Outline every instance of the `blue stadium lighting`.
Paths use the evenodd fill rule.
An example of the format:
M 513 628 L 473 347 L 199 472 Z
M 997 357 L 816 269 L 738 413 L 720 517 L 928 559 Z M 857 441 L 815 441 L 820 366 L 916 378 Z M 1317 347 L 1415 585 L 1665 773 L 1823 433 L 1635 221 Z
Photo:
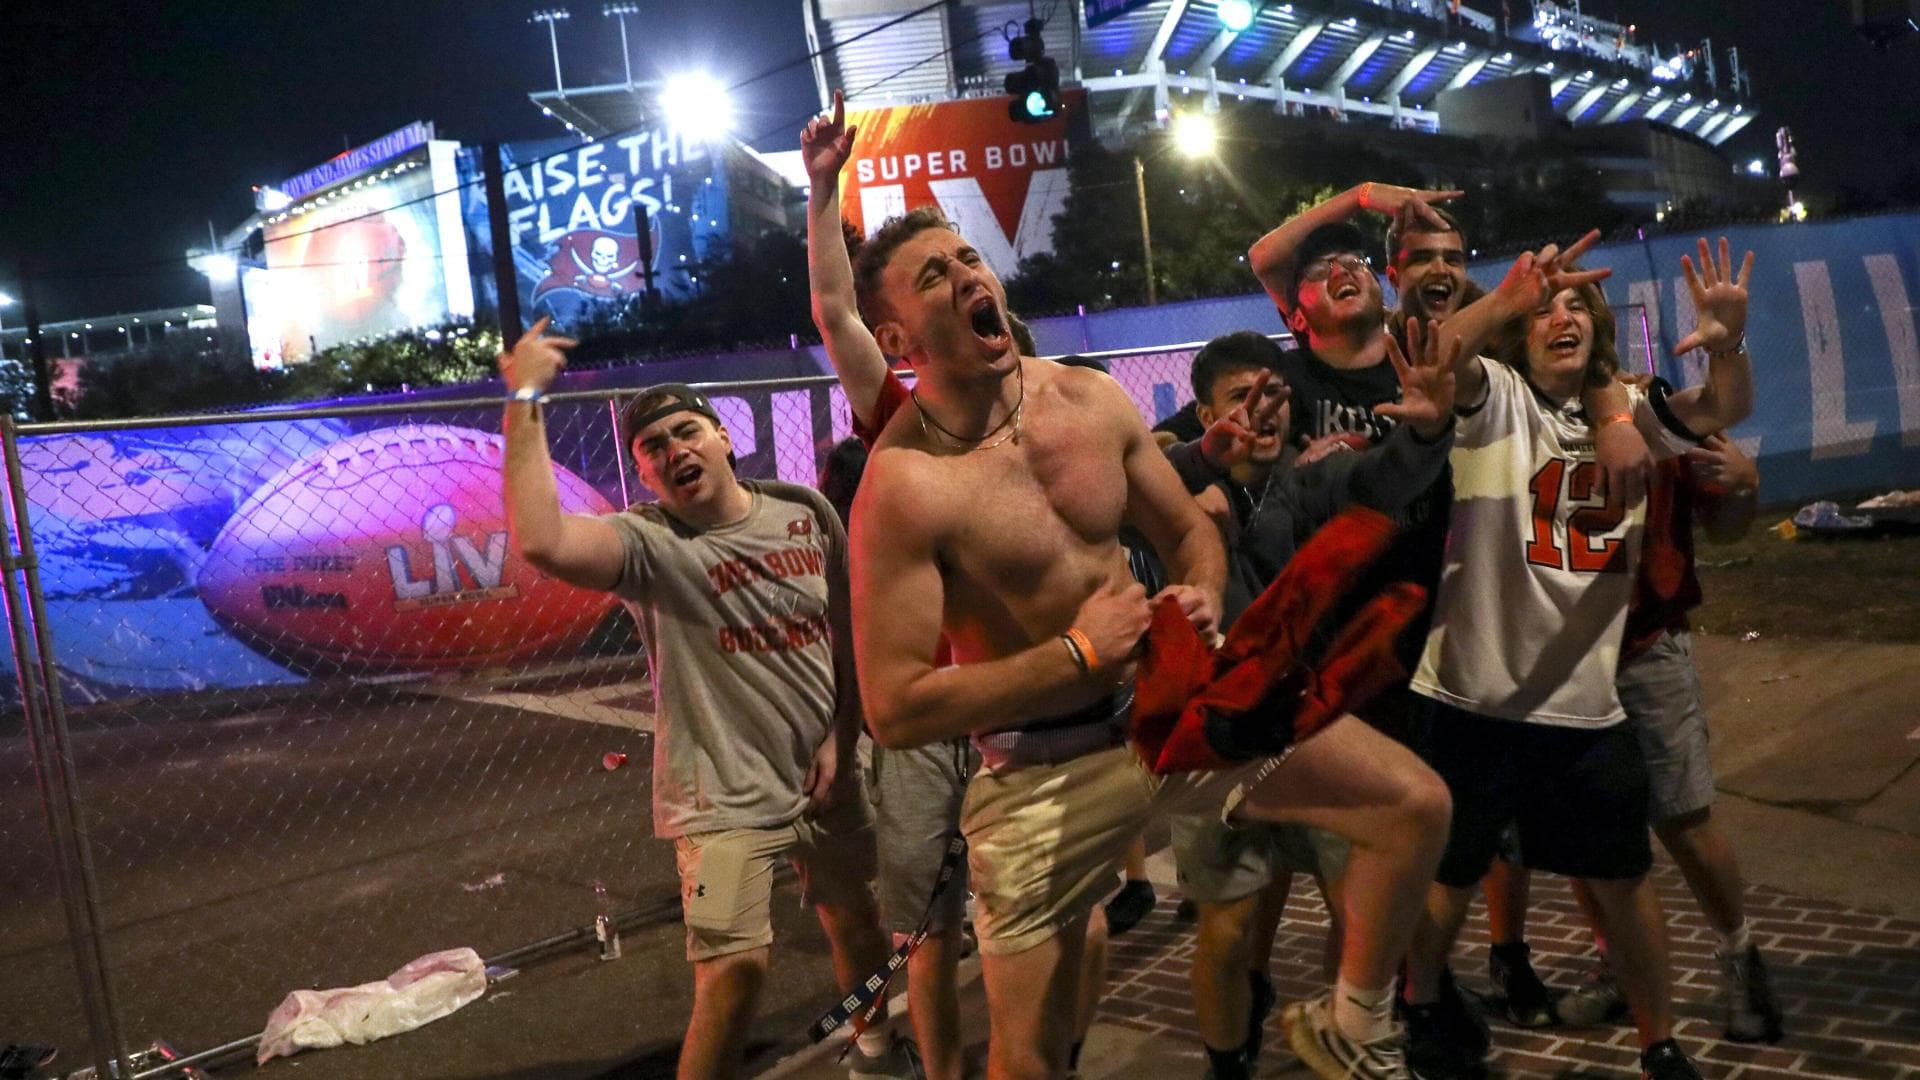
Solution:
M 1238 33 L 1247 29 L 1251 24 L 1255 14 L 1253 4 L 1248 0 L 1223 0 L 1217 10 L 1219 20 L 1227 30 Z

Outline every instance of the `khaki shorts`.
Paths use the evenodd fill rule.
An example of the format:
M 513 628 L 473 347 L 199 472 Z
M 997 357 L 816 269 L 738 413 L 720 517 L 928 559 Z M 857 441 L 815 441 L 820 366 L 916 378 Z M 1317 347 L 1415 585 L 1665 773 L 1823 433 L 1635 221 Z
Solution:
M 1089 911 L 1111 889 L 1127 847 L 1156 814 L 1180 809 L 1222 815 L 1239 800 L 1240 788 L 1267 764 L 1262 760 L 1225 770 L 1153 776 L 1130 746 L 1121 745 L 1059 763 L 978 772 L 970 782 L 962 808 L 962 829 L 969 845 L 969 868 L 977 901 L 975 928 L 983 954 L 1013 954 L 1038 946 Z
M 1337 880 L 1343 872 L 1351 844 L 1342 837 L 1306 825 L 1227 822 L 1217 814 L 1176 814 L 1169 823 L 1179 882 L 1186 895 L 1199 903 L 1230 903 L 1257 893 L 1275 881 L 1306 873 L 1322 883 Z
M 872 904 L 877 861 L 871 811 L 864 794 L 849 793 L 819 817 L 804 816 L 786 825 L 755 829 L 733 829 L 682 836 L 675 839 L 689 961 L 699 961 L 768 946 L 772 943 L 771 894 L 775 860 L 783 855 L 793 864 L 799 879 L 804 904 L 846 907 Z

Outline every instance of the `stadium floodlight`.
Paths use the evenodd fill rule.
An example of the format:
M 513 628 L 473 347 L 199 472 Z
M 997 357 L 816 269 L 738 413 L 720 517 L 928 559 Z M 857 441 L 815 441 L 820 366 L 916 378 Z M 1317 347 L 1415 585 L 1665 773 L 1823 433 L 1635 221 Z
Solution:
M 1238 33 L 1247 29 L 1252 23 L 1255 13 L 1254 5 L 1248 0 L 1223 0 L 1217 9 L 1217 14 L 1220 21 L 1227 30 Z
M 1173 138 L 1176 149 L 1184 156 L 1191 158 L 1207 157 L 1213 154 L 1217 140 L 1216 126 L 1212 117 L 1202 112 L 1184 112 L 1176 114 L 1173 124 Z
M 718 139 L 731 130 L 734 118 L 732 104 L 726 88 L 715 76 L 705 72 L 689 72 L 669 77 L 659 97 L 659 103 L 669 126 L 672 130 L 706 141 Z
M 1763 177 L 1766 176 L 1766 165 L 1762 159 L 1756 158 L 1749 161 L 1746 166 L 1746 171 L 1751 175 Z
M 238 264 L 232 255 L 217 251 L 192 254 L 189 259 L 190 266 L 213 282 L 231 282 L 238 278 Z

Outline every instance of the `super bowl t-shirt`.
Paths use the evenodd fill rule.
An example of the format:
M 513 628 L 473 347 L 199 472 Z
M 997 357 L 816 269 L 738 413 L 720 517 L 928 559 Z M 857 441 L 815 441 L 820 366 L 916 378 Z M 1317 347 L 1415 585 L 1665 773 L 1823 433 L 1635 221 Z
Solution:
M 828 604 L 846 602 L 846 539 L 837 515 L 820 493 L 794 484 L 745 480 L 752 507 L 741 522 L 704 531 L 677 520 L 656 505 L 639 505 L 608 517 L 626 546 L 626 567 L 614 591 L 632 610 L 646 646 L 658 706 L 653 767 L 655 833 L 667 838 L 734 828 L 763 828 L 791 822 L 805 810 L 804 776 L 829 731 L 835 704 L 835 676 Z
M 1567 727 L 1600 728 L 1625 718 L 1614 686 L 1626 613 L 1635 583 L 1645 505 L 1610 510 L 1602 495 L 1593 437 L 1579 399 L 1556 406 L 1506 364 L 1482 359 L 1487 381 L 1485 403 L 1459 416 L 1451 458 L 1454 496 L 1444 564 L 1433 620 L 1412 688 L 1426 696 L 1484 716 Z M 1675 457 L 1698 443 L 1664 405 L 1665 385 L 1656 382 L 1651 395 L 1629 387 L 1633 419 L 1657 459 Z

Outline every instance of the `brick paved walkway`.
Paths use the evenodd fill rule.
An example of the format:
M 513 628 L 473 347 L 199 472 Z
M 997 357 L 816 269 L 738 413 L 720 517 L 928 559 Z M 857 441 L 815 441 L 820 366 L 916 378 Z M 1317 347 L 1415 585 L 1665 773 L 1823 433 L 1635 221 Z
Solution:
M 1777 1046 L 1743 1046 L 1718 1040 L 1719 1017 L 1711 1002 L 1719 979 L 1713 937 L 1672 865 L 1662 862 L 1655 871 L 1670 920 L 1681 1041 L 1709 1080 L 1768 1080 L 1793 1076 L 1920 1080 L 1920 924 L 1760 888 L 1750 889 L 1748 914 L 1755 940 L 1766 953 L 1787 1018 L 1787 1038 Z M 1138 928 L 1115 940 L 1102 1021 L 1194 1043 L 1187 976 L 1194 945 L 1190 926 L 1175 921 L 1175 896 L 1163 889 L 1159 909 Z M 1529 1032 L 1495 1024 L 1493 1077 L 1617 1077 L 1637 1074 L 1637 1043 L 1631 1027 Z M 1537 875 L 1529 931 L 1537 969 L 1550 984 L 1572 985 L 1581 975 L 1588 934 L 1563 879 Z M 1272 973 L 1283 1001 L 1324 991 L 1320 958 L 1327 917 L 1311 884 L 1299 877 L 1276 944 Z M 1488 938 L 1478 904 L 1455 954 L 1455 968 L 1469 988 L 1484 989 Z M 1307 1075 L 1285 1049 L 1276 1016 L 1261 1075 L 1275 1077 Z

